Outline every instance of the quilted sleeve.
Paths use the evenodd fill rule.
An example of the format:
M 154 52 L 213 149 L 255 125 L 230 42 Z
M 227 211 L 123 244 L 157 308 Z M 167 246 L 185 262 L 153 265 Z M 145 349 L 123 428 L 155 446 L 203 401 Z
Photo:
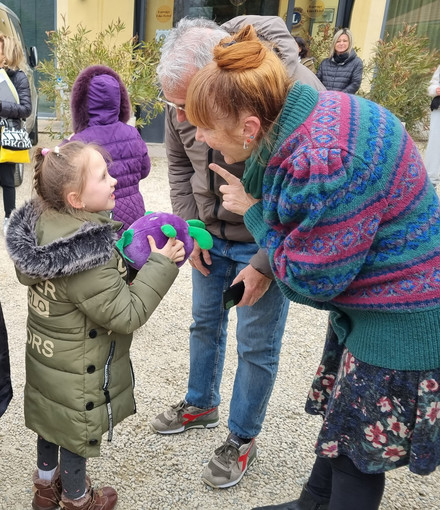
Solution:
M 87 316 L 94 322 L 117 333 L 126 334 L 132 333 L 141 326 L 145 324 L 169 289 L 177 276 L 178 272 L 177 266 L 169 259 L 160 254 L 152 254 L 148 261 L 138 273 L 136 278 L 131 285 L 127 285 L 120 272 L 121 258 L 116 254 L 108 264 L 86 271 L 77 274 L 69 278 L 67 289 L 69 299 Z
M 11 81 L 12 81 L 17 91 L 19 97 L 20 103 L 18 104 L 14 102 L 2 101 L 1 104 L 0 116 L 9 119 L 23 119 L 28 118 L 32 111 L 32 107 L 30 89 L 28 80 L 24 72 L 18 70 Z
M 254 205 L 245 215 L 245 223 L 259 244 L 268 251 L 274 274 L 282 283 L 297 293 L 315 301 L 329 301 L 345 290 L 357 275 L 364 263 L 387 204 L 382 200 L 372 201 L 364 192 L 370 171 L 360 159 L 347 167 L 344 163 L 340 149 L 310 149 L 302 151 L 283 165 L 289 167 L 281 181 L 274 180 L 274 189 L 265 196 L 276 197 L 274 202 L 265 197 L 264 212 L 262 204 Z

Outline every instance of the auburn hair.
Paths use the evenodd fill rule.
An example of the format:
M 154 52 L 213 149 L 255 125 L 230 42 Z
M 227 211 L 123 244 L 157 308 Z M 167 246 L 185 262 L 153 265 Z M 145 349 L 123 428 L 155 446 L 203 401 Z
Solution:
M 249 24 L 233 36 L 222 39 L 213 51 L 214 57 L 212 62 L 198 72 L 191 81 L 187 93 L 185 105 L 186 116 L 191 124 L 205 128 L 212 129 L 216 120 L 224 119 L 237 121 L 244 111 L 260 119 L 263 134 L 267 133 L 281 110 L 291 83 L 284 65 L 271 48 L 259 40 L 254 28 Z

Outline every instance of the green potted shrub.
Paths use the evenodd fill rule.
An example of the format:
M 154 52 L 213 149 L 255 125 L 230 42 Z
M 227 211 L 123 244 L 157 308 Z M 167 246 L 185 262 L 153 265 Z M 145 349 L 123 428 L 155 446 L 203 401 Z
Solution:
M 364 69 L 364 78 L 363 87 L 368 80 L 370 86 L 368 92 L 364 92 L 364 96 L 384 106 L 393 113 L 403 122 L 410 133 L 414 134 L 420 124 L 427 118 L 430 102 L 426 91 L 429 82 L 440 58 L 439 51 L 430 51 L 428 38 L 416 34 L 417 25 L 406 25 L 398 35 L 389 40 L 381 40 L 377 43 L 372 57 Z
M 308 40 L 310 55 L 314 57 L 315 61 L 315 71 L 317 71 L 321 62 L 325 59 L 329 57 L 329 54 L 331 45 L 335 31 L 334 27 L 328 23 L 326 24 L 320 24 L 318 30 L 317 34 L 314 36 L 309 36 Z
M 156 99 L 159 92 L 156 80 L 156 68 L 160 58 L 161 43 L 156 41 L 138 43 L 136 39 L 131 37 L 121 44 L 119 36 L 125 29 L 125 24 L 119 20 L 112 22 L 91 41 L 89 29 L 80 24 L 73 33 L 63 18 L 63 24 L 58 30 L 47 33 L 47 44 L 50 48 L 51 58 L 40 63 L 37 68 L 41 75 L 39 90 L 48 100 L 54 102 L 59 128 L 55 130 L 51 125 L 49 134 L 54 138 L 68 136 L 71 132 L 70 93 L 73 84 L 80 71 L 89 66 L 99 64 L 109 66 L 120 75 L 129 92 L 133 113 L 140 109 L 144 114 L 142 119 L 137 119 L 136 124 L 140 127 L 150 122 L 163 109 L 163 105 Z

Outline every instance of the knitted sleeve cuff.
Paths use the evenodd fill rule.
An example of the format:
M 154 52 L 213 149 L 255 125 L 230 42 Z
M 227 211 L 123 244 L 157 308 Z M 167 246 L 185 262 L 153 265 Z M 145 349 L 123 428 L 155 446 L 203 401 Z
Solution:
M 258 245 L 261 246 L 262 241 L 269 231 L 270 229 L 263 219 L 263 206 L 261 201 L 260 201 L 248 209 L 244 216 L 244 221 L 246 226 L 249 231 L 253 236 Z

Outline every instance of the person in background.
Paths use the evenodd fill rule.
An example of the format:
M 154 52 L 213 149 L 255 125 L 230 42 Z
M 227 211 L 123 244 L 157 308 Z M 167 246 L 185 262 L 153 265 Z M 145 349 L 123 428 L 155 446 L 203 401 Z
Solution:
M 8 342 L 8 338 L 6 326 L 1 305 L 0 302 L 0 417 L 4 414 L 13 396 L 13 391 L 11 382 L 10 365 Z
M 86 458 L 99 456 L 102 434 L 108 431 L 108 442 L 112 439 L 114 427 L 136 410 L 133 389 L 134 376 L 130 359 L 130 348 L 134 331 L 146 323 L 178 275 L 177 262 L 183 260 L 185 254 L 182 242 L 172 237 L 162 249 L 157 248 L 153 238 L 149 236 L 151 254 L 147 262 L 138 272 L 134 281 L 130 282 L 123 257 L 115 247 L 116 239 L 115 232 L 121 224 L 111 220 L 108 213 L 114 206 L 116 181 L 108 172 L 105 152 L 99 146 L 75 141 L 52 150 L 38 148 L 35 152 L 34 186 L 37 198 L 13 212 L 6 240 L 8 252 L 14 263 L 20 283 L 29 287 L 26 353 L 26 384 L 24 394 L 25 425 L 37 434 L 37 470 L 33 473 L 34 493 L 32 504 L 33 510 L 53 510 L 60 506 L 67 510 L 112 510 L 117 502 L 117 492 L 110 487 L 94 490 L 86 473 Z
M 109 170 L 110 175 L 118 180 L 115 192 L 116 202 L 113 212 L 113 219 L 122 222 L 124 227 L 118 232 L 119 236 L 136 220 L 145 214 L 144 201 L 139 189 L 139 182 L 148 176 L 150 169 L 150 161 L 146 144 L 135 127 L 128 124 L 131 113 L 131 107 L 128 92 L 119 75 L 111 68 L 101 65 L 94 65 L 86 68 L 79 74 L 72 87 L 71 100 L 72 121 L 74 133 L 70 138 L 71 142 L 77 140 L 96 143 L 107 150 L 112 160 Z
M 299 62 L 305 66 L 313 72 L 315 72 L 315 59 L 309 55 L 309 48 L 307 45 L 305 40 L 302 37 L 296 36 L 294 38 L 299 48 L 299 56 L 298 58 Z
M 20 69 L 24 56 L 21 46 L 17 40 L 13 37 L 0 33 L 0 68 L 5 69 L 7 74 L 16 90 L 19 102 L 4 100 L 0 97 L 0 120 L 4 120 L 17 129 L 22 128 L 22 119 L 26 119 L 32 112 L 31 94 L 28 80 L 26 74 Z M 9 223 L 9 218 L 16 205 L 16 195 L 14 175 L 15 167 L 15 163 L 0 163 L 0 185 L 3 189 L 3 197 L 5 218 L 3 224 L 3 231 L 5 236 Z
M 213 162 L 209 167 L 226 181 L 220 188 L 225 209 L 244 216 L 246 226 L 269 257 L 275 278 L 284 295 L 293 301 L 330 312 L 330 326 L 322 360 L 309 393 L 306 411 L 324 418 L 315 446 L 316 458 L 310 477 L 299 498 L 284 504 L 258 508 L 294 510 L 378 510 L 383 493 L 386 472 L 404 466 L 421 476 L 433 472 L 440 463 L 440 280 L 437 276 L 440 263 L 440 204 L 416 146 L 397 117 L 379 105 L 357 96 L 333 91 L 318 92 L 304 84 L 292 83 L 280 61 L 259 39 L 251 25 L 234 36 L 223 39 L 214 49 L 214 60 L 194 76 L 187 91 L 185 109 L 188 121 L 197 126 L 196 139 L 223 153 L 226 161 L 246 161 L 245 173 L 241 179 Z
M 276 376 L 282 337 L 288 310 L 288 303 L 274 283 L 267 256 L 259 249 L 240 216 L 228 212 L 221 205 L 219 187 L 222 183 L 208 167 L 211 160 L 226 165 L 222 154 L 195 140 L 195 128 L 187 122 L 185 114 L 185 100 L 188 84 L 197 71 L 212 60 L 212 50 L 216 43 L 230 32 L 237 32 L 245 21 L 255 24 L 259 37 L 273 45 L 292 76 L 312 84 L 316 88 L 324 88 L 315 75 L 298 62 L 297 45 L 280 17 L 240 16 L 229 21 L 221 27 L 206 19 L 182 19 L 166 38 L 157 72 L 167 106 L 166 113 L 165 138 L 173 212 L 186 219 L 200 218 L 213 237 L 214 245 L 212 250 L 201 250 L 196 243 L 191 255 L 193 294 L 192 306 L 193 322 L 190 328 L 190 369 L 187 392 L 184 398 L 157 416 L 152 422 L 153 429 L 162 434 L 179 433 L 195 427 L 215 428 L 219 423 L 220 386 L 225 358 L 227 335 L 228 312 L 222 308 L 222 293 L 233 283 L 244 281 L 245 292 L 237 308 L 237 341 L 238 363 L 230 405 L 228 425 L 230 433 L 223 444 L 216 450 L 202 474 L 204 482 L 216 488 L 226 488 L 237 484 L 256 457 L 257 451 L 255 439 L 261 429 Z M 231 162 L 227 167 L 239 177 L 243 174 L 244 164 Z
M 432 97 L 430 127 L 428 142 L 424 157 L 424 161 L 428 175 L 435 186 L 440 183 L 440 109 L 440 65 L 434 73 L 428 88 L 428 95 Z
M 337 31 L 333 38 L 329 57 L 323 60 L 320 65 L 317 72 L 317 76 L 324 85 L 329 90 L 341 91 L 347 93 L 355 94 L 359 89 L 362 81 L 363 67 L 363 61 L 357 56 L 353 46 L 353 39 L 352 34 L 349 29 L 344 28 Z

